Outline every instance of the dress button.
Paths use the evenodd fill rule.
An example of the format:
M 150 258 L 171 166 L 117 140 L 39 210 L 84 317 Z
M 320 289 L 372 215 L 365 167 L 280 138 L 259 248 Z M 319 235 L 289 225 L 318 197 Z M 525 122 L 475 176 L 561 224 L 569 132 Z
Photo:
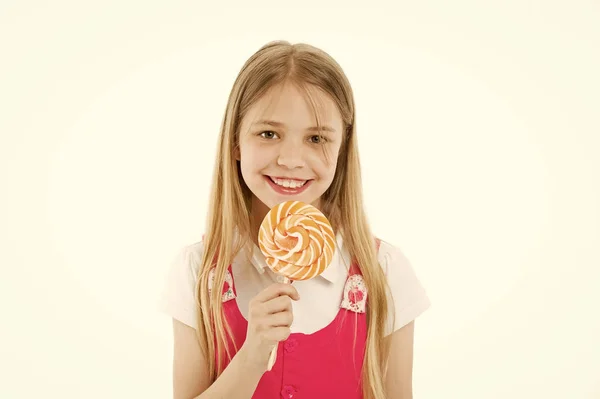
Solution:
M 287 385 L 282 389 L 281 394 L 282 399 L 290 399 L 297 398 L 296 394 L 298 390 L 294 387 L 289 385 Z
M 298 345 L 298 341 L 295 339 L 291 338 L 287 340 L 286 339 L 284 346 L 285 351 L 288 353 L 294 352 Z

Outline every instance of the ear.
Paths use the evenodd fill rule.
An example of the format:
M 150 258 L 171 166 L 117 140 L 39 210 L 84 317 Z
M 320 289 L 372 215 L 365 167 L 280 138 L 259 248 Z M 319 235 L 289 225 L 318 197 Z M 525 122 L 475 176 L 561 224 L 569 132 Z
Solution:
M 234 152 L 234 156 L 236 160 L 237 161 L 241 161 L 241 157 L 240 150 L 239 146 L 235 146 L 233 152 Z

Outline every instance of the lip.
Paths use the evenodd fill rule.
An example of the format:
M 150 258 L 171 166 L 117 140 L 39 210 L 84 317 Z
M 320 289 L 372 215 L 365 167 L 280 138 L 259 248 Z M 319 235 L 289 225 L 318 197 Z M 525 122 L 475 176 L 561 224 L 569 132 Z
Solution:
M 290 180 L 299 181 L 307 181 L 302 187 L 298 188 L 287 188 L 280 186 L 273 182 L 269 176 L 263 176 L 272 189 L 277 193 L 281 195 L 298 195 L 305 191 L 311 184 L 313 180 L 311 179 L 305 180 L 290 178 L 273 176 L 273 178 Z
M 267 176 L 276 179 L 288 180 L 299 181 L 308 181 L 312 179 L 302 179 L 290 177 L 280 176 Z

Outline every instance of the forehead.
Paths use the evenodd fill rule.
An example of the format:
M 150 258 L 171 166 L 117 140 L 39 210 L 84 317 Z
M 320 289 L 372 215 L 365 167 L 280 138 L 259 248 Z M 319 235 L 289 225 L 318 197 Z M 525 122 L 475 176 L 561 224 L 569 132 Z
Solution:
M 261 120 L 269 120 L 281 122 L 291 129 L 304 129 L 316 126 L 317 116 L 321 125 L 327 125 L 341 133 L 343 126 L 343 122 L 338 108 L 334 101 L 328 94 L 313 86 L 309 86 L 304 89 L 290 83 L 286 83 L 272 88 L 254 104 L 250 107 L 242 122 L 243 125 L 248 126 Z

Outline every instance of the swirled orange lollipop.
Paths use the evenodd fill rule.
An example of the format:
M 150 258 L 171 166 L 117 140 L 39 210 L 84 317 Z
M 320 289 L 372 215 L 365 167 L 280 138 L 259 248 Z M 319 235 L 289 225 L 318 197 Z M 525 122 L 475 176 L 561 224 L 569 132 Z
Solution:
M 288 201 L 279 204 L 271 209 L 262 221 L 258 238 L 259 247 L 266 258 L 267 265 L 276 273 L 284 277 L 283 282 L 288 283 L 292 280 L 306 280 L 320 275 L 329 265 L 333 257 L 335 246 L 335 238 L 333 230 L 327 218 L 314 206 L 297 201 Z M 277 353 L 277 346 L 271 352 L 267 368 L 270 371 L 275 362 Z
M 285 277 L 290 280 L 306 280 L 319 275 L 328 267 L 333 257 L 335 246 L 335 238 L 332 227 L 326 217 L 314 206 L 297 201 L 288 201 L 279 204 L 271 209 L 263 220 L 259 232 L 258 242 L 261 250 L 265 256 L 267 265 L 276 273 Z

